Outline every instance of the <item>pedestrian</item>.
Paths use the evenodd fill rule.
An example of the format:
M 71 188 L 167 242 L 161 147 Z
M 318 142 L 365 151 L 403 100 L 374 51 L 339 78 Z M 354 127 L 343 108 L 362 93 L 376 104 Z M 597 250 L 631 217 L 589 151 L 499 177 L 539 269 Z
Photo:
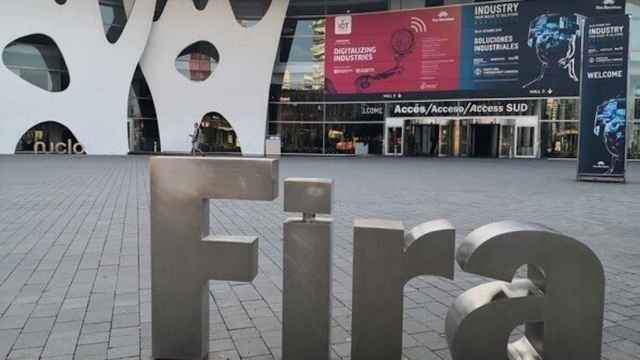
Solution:
M 200 147 L 201 143 L 200 139 L 202 130 L 200 124 L 196 122 L 195 124 L 194 122 L 194 130 L 193 134 L 190 134 L 192 146 L 191 153 L 193 155 L 200 154 L 204 155 L 204 154 Z

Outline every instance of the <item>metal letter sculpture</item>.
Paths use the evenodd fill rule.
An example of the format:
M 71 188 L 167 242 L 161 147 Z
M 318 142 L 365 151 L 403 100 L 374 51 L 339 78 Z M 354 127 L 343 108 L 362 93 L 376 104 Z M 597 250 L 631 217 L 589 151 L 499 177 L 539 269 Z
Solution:
M 464 271 L 501 280 L 479 286 L 464 293 L 455 302 L 447 315 L 446 332 L 453 360 L 496 360 L 519 359 L 572 360 L 599 360 L 601 355 L 604 301 L 604 273 L 600 261 L 588 247 L 574 239 L 538 225 L 509 222 L 502 222 L 482 227 L 470 234 L 458 248 L 457 261 Z M 525 323 L 525 337 L 514 343 L 508 344 L 511 332 L 519 325 Z M 515 273 L 522 265 L 528 265 L 528 279 L 512 281 Z
M 332 234 L 332 219 L 317 219 L 315 214 L 331 214 L 333 184 L 332 180 L 316 179 L 286 179 L 284 187 L 284 212 L 301 212 L 303 217 L 291 217 L 284 223 L 283 310 L 283 345 L 282 354 L 283 360 L 328 360 L 330 356 L 331 292 Z
M 448 221 L 441 220 L 423 224 L 406 233 L 402 222 L 358 219 L 355 223 L 354 232 L 353 298 L 352 333 L 352 346 L 351 359 L 356 360 L 400 360 L 402 352 L 403 308 L 404 286 L 410 279 L 421 275 L 436 275 L 452 279 L 454 274 L 455 229 Z
M 209 199 L 259 200 L 273 201 L 278 195 L 278 160 L 238 159 L 175 158 L 160 157 L 150 159 L 151 187 L 151 248 L 152 282 L 152 356 L 157 359 L 203 359 L 208 356 L 209 342 L 209 303 L 208 280 L 252 281 L 258 272 L 258 239 L 254 237 L 209 236 Z
M 501 280 L 476 287 L 459 296 L 447 314 L 446 332 L 453 360 L 498 360 L 517 359 L 574 360 L 599 360 L 601 355 L 605 280 L 602 264 L 589 248 L 576 240 L 539 225 L 503 221 L 482 227 L 467 236 L 457 251 L 456 260 L 464 271 Z M 208 357 L 209 337 L 209 280 L 252 281 L 258 272 L 258 241 L 256 237 L 209 236 L 209 199 L 274 200 L 278 193 L 278 160 L 175 158 L 151 158 L 151 222 L 153 353 L 155 359 L 199 360 Z M 452 279 L 456 231 L 448 221 L 440 220 L 419 225 L 406 234 L 402 222 L 360 219 L 355 221 L 354 237 L 352 340 L 351 359 L 356 360 L 399 360 L 402 354 L 403 290 L 407 282 L 418 275 L 436 275 Z M 285 183 L 284 211 L 302 213 L 301 217 L 289 218 L 284 225 L 283 360 L 329 360 L 330 354 L 332 218 L 317 219 L 316 214 L 331 214 L 333 181 L 319 179 L 288 179 Z M 526 325 L 524 338 L 509 344 L 510 333 L 520 324 Z M 528 268 L 527 279 L 513 280 L 515 272 L 526 264 Z

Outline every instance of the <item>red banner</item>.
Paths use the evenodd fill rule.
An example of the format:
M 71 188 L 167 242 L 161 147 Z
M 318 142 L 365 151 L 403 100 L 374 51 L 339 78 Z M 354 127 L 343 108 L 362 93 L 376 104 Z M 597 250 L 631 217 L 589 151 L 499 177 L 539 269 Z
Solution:
M 367 15 L 351 15 L 328 17 L 326 25 L 326 54 L 325 69 L 327 94 L 359 94 L 445 91 L 458 89 L 460 80 L 460 55 L 462 23 L 462 12 L 460 7 L 445 8 Z

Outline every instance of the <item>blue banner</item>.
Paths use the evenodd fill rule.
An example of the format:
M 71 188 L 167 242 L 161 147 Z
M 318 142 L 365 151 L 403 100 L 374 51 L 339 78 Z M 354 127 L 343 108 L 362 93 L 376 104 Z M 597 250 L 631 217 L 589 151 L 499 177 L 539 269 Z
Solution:
M 584 33 L 582 85 L 581 94 L 582 100 L 578 176 L 582 180 L 595 180 L 624 181 L 625 173 L 628 77 L 629 61 L 629 30 L 630 22 L 628 16 L 606 16 L 587 19 Z

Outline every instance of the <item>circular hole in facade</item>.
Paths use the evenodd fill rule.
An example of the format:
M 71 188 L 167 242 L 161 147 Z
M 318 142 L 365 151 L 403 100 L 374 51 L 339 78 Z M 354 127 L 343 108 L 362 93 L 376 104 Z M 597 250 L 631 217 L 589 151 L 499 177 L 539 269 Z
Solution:
M 190 45 L 179 54 L 175 62 L 176 70 L 182 75 L 188 79 L 194 81 L 205 81 L 212 75 L 220 60 L 219 53 L 214 45 L 205 41 L 200 41 Z

